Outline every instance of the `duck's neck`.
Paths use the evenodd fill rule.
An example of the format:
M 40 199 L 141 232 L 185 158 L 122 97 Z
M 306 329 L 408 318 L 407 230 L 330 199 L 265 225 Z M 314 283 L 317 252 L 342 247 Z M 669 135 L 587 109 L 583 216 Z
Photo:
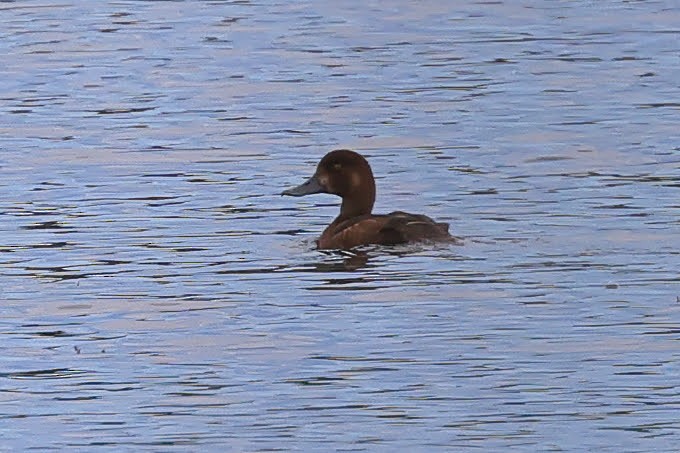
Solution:
M 343 197 L 340 214 L 336 220 L 338 222 L 363 215 L 371 214 L 375 200 L 375 187 L 365 187 Z

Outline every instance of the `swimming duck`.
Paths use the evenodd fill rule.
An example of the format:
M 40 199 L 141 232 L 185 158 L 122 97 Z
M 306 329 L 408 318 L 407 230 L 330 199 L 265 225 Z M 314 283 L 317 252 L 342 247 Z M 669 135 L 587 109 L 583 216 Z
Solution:
M 351 150 L 334 150 L 325 155 L 318 165 L 315 174 L 304 183 L 296 187 L 283 191 L 282 194 L 296 197 L 319 193 L 327 193 L 340 196 L 342 200 L 340 214 L 323 232 L 317 241 L 318 249 L 349 249 L 362 245 L 374 244 L 389 245 L 428 240 L 440 240 L 457 241 L 448 232 L 448 224 L 436 222 L 428 216 L 397 211 L 383 215 L 372 214 L 376 194 L 375 181 L 369 164 L 363 156 Z

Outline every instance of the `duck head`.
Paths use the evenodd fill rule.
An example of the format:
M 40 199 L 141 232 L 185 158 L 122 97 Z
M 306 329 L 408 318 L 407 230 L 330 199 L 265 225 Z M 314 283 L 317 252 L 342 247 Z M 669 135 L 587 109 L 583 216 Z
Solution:
M 299 186 L 283 191 L 281 195 L 302 196 L 319 193 L 333 194 L 342 197 L 342 204 L 340 218 L 349 218 L 371 213 L 375 200 L 376 191 L 374 178 L 370 166 L 364 157 L 352 150 L 334 150 L 325 155 L 319 163 L 313 176 Z

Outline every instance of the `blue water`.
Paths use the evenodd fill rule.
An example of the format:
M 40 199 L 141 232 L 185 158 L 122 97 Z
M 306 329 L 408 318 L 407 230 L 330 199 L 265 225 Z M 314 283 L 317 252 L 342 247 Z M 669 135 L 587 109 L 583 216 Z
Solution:
M 131 1 L 87 2 L 2 2 L 0 38 L 0 285 L 0 450 L 231 451 L 529 451 L 674 452 L 680 443 L 680 150 L 677 131 L 680 106 L 680 10 L 671 2 L 367 2 Z M 313 241 L 338 212 L 338 200 L 328 195 L 296 199 L 279 197 L 281 190 L 304 181 L 327 150 L 353 148 L 368 157 L 378 181 L 377 213 L 405 209 L 448 222 L 465 246 L 425 244 L 363 250 L 357 257 L 317 251 Z

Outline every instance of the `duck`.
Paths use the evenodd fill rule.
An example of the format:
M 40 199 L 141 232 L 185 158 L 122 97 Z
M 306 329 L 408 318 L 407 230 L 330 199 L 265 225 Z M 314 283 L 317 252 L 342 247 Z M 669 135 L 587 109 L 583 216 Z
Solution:
M 345 148 L 328 152 L 318 164 L 315 173 L 305 182 L 295 187 L 283 191 L 280 195 L 298 197 L 321 193 L 337 195 L 342 199 L 339 215 L 325 229 L 316 242 L 317 248 L 321 250 L 347 250 L 366 245 L 382 245 L 389 246 L 414 242 L 431 241 L 461 242 L 456 238 L 450 235 L 448 223 L 436 222 L 426 215 L 395 211 L 388 214 L 372 214 L 376 196 L 376 186 L 372 170 L 367 160 L 359 153 Z

